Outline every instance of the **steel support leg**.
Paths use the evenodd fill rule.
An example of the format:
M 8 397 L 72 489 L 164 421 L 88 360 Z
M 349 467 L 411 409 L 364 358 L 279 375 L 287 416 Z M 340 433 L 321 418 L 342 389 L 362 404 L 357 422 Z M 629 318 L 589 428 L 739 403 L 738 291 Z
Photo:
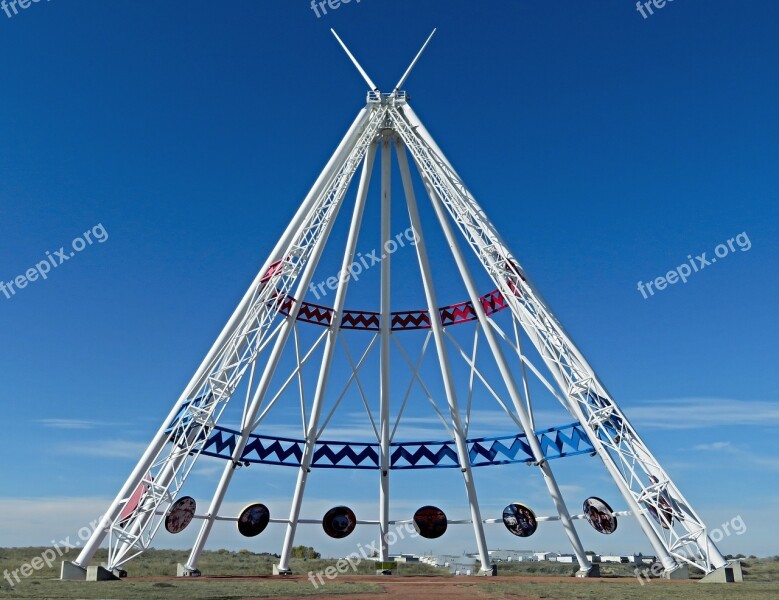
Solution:
M 282 573 L 289 573 L 289 561 L 294 540 L 314 448 L 317 440 L 318 425 L 340 328 L 344 304 L 349 281 L 349 268 L 353 261 L 376 152 L 376 141 L 370 145 L 366 155 L 357 194 L 357 199 L 344 255 L 334 302 L 332 321 L 327 337 L 306 435 L 306 440 L 291 507 L 281 554 L 277 570 Z
M 430 318 L 431 325 L 452 422 L 459 461 L 465 484 L 481 567 L 482 573 L 492 573 L 492 566 L 490 560 L 467 447 L 460 415 L 460 411 L 442 324 L 439 316 L 437 299 L 423 233 L 407 158 L 401 147 L 397 153 L 398 161 L 412 227 L 417 239 L 416 247 Z
M 386 254 L 381 264 L 380 337 L 380 498 L 379 506 L 380 536 L 380 558 L 383 563 L 389 560 L 389 550 L 387 540 L 389 525 L 390 423 L 390 345 L 391 325 L 390 298 L 391 274 L 391 256 L 387 251 L 387 244 L 391 237 L 391 147 L 389 135 L 384 134 L 382 142 L 381 212 L 381 251 Z

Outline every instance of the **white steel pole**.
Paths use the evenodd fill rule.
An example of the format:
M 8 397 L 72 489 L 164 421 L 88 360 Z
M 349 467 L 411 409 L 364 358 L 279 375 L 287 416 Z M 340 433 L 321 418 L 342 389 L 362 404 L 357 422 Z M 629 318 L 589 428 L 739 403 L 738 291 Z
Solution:
M 557 483 L 536 436 L 529 413 L 525 406 L 510 368 L 493 329 L 488 321 L 474 281 L 457 239 L 445 213 L 428 178 L 423 175 L 423 179 L 437 217 L 451 250 L 461 277 L 466 287 L 470 300 L 503 380 L 511 398 L 525 433 L 536 463 L 539 467 L 550 495 L 554 503 L 564 529 L 573 549 L 583 573 L 588 573 L 592 568 L 575 528 Z M 405 146 L 398 150 L 405 153 Z
M 350 276 L 350 267 L 353 262 L 375 157 L 377 145 L 374 140 L 369 147 L 365 158 L 357 195 L 357 199 L 350 228 L 336 292 L 330 328 L 327 337 L 306 435 L 306 441 L 299 471 L 280 559 L 277 569 L 281 573 L 289 573 L 289 561 L 311 462 L 317 438 L 318 425 L 341 324 L 344 304 Z
M 398 82 L 394 89 L 396 91 L 400 90 L 403 85 L 424 51 L 430 42 L 436 31 L 435 27 L 429 36 L 401 78 Z
M 517 349 L 517 353 L 520 365 L 523 387 L 529 416 L 532 428 L 535 429 L 535 424 L 530 392 L 528 382 L 526 366 L 523 357 L 522 347 L 517 318 L 512 316 L 512 321 L 516 337 Z
M 100 526 L 95 529 L 74 563 L 79 566 L 85 567 L 91 560 L 107 534 L 107 528 L 116 518 L 127 500 L 141 482 L 169 437 L 167 430 L 168 426 L 176 417 L 185 403 L 189 400 L 189 396 L 200 387 L 212 368 L 215 358 L 244 316 L 258 286 L 272 264 L 278 260 L 283 249 L 287 247 L 323 187 L 327 184 L 347 155 L 368 119 L 369 111 L 367 107 L 361 110 L 335 151 L 266 261 L 187 386 L 163 423 L 148 447 L 102 518 Z
M 389 561 L 389 550 L 387 540 L 389 524 L 390 423 L 390 346 L 391 324 L 390 302 L 391 272 L 391 257 L 387 250 L 388 241 L 391 237 L 391 148 L 389 135 L 385 133 L 382 140 L 381 211 L 381 243 L 382 253 L 381 276 L 380 327 L 380 501 L 379 511 L 381 539 L 380 546 L 380 557 L 382 562 Z
M 438 304 L 423 233 L 407 158 L 398 140 L 396 146 L 397 156 L 411 223 L 417 241 L 416 247 L 430 319 L 431 326 L 452 421 L 459 461 L 465 484 L 478 551 L 480 557 L 482 574 L 491 574 L 492 570 L 477 496 L 466 442 L 460 415 L 460 411 L 442 325 L 438 309 Z
M 345 44 L 337 34 L 334 29 L 331 28 L 331 31 L 345 52 L 359 72 L 368 85 L 370 90 L 378 92 L 378 88 L 373 82 Z

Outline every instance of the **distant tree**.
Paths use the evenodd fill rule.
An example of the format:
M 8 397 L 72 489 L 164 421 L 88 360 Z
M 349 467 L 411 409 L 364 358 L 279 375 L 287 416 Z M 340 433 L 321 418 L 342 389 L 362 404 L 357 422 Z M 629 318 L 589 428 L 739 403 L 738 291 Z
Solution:
M 305 560 L 312 559 L 317 559 L 321 558 L 321 554 L 318 552 L 316 552 L 314 548 L 300 545 L 301 546 L 294 546 L 291 551 L 291 557 Z
M 742 554 L 740 553 L 734 556 L 735 559 L 740 559 L 747 558 Z

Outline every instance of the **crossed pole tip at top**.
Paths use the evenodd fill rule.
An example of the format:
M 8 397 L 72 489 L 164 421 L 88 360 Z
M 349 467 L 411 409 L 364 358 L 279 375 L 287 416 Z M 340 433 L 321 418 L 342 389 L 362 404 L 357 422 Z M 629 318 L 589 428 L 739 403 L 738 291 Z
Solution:
M 379 88 L 374 83 L 335 31 L 331 27 L 331 31 L 343 49 L 372 91 L 379 92 Z M 403 85 L 429 43 L 436 32 L 437 28 L 435 27 L 403 75 L 394 88 L 395 91 L 399 90 Z

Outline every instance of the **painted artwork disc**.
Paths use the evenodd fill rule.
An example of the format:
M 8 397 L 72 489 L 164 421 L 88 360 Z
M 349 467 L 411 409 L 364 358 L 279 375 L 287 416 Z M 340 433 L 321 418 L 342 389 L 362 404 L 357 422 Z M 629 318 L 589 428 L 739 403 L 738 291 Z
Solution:
M 446 532 L 448 524 L 447 518 L 445 514 L 440 508 L 433 506 L 424 506 L 416 511 L 413 519 L 416 531 L 423 537 L 429 539 L 435 539 L 442 536 Z
M 264 504 L 258 503 L 254 503 L 244 508 L 240 514 L 237 523 L 237 527 L 240 534 L 246 537 L 253 537 L 258 535 L 264 531 L 268 524 L 270 519 L 269 509 Z
M 329 510 L 325 515 L 322 522 L 323 529 L 328 536 L 337 539 L 345 538 L 353 532 L 356 526 L 356 517 L 353 511 L 349 508 L 345 506 L 338 506 Z
M 510 504 L 504 509 L 502 517 L 504 525 L 514 535 L 520 537 L 528 537 L 535 533 L 537 526 L 537 520 L 533 511 L 528 507 L 521 503 L 515 502 Z
M 176 501 L 170 508 L 165 518 L 165 527 L 168 532 L 175 534 L 179 533 L 185 529 L 190 523 L 194 516 L 196 508 L 196 502 L 192 497 L 186 496 Z

